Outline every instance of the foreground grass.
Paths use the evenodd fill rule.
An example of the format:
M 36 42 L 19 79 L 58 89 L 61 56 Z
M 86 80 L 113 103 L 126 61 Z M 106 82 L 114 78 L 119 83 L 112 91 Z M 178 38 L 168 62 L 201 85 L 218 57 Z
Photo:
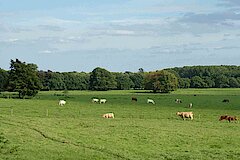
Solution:
M 239 123 L 218 122 L 219 116 L 223 114 L 240 115 L 240 92 L 233 90 L 221 90 L 221 95 L 218 90 L 198 90 L 201 94 L 195 92 L 195 90 L 180 90 L 171 94 L 163 94 L 136 93 L 133 91 L 122 91 L 94 92 L 84 91 L 82 92 L 72 91 L 64 95 L 60 92 L 42 92 L 34 99 L 27 99 L 23 100 L 15 99 L 0 99 L 0 159 L 91 159 L 205 159 L 239 159 L 240 155 L 240 134 Z M 184 121 L 174 114 L 178 111 L 191 111 L 186 107 L 191 101 L 194 107 L 190 110 L 195 113 L 195 119 L 192 121 L 188 120 Z M 91 97 L 107 98 L 108 104 L 91 104 Z M 115 112 L 116 119 L 103 119 L 101 115 L 108 112 Z M 67 104 L 63 107 L 59 107 L 57 103 L 59 99 L 67 99 Z M 145 104 L 148 97 L 152 98 L 156 101 L 156 105 Z M 184 102 L 181 104 L 175 104 L 173 100 L 180 97 Z M 131 96 L 135 95 L 139 101 L 136 103 L 131 102 Z M 230 99 L 230 104 L 222 103 L 224 98 Z

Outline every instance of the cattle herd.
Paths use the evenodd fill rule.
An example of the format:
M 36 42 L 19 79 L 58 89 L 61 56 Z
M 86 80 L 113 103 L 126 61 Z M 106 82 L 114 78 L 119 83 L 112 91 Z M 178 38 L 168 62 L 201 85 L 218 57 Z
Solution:
M 193 112 L 177 112 L 176 115 L 180 117 L 184 120 L 187 118 L 191 119 L 192 120 L 193 120 L 193 116 L 194 116 Z M 220 115 L 219 121 L 226 120 L 229 122 L 233 121 L 237 121 L 239 119 L 235 116 L 223 115 L 221 117 Z M 104 104 L 108 101 L 104 98 L 105 99 L 92 98 L 92 103 L 95 103 Z M 107 113 L 102 115 L 103 118 L 114 118 L 114 113 Z M 64 106 L 66 104 L 66 100 L 59 100 L 59 104 L 60 106 Z M 148 98 L 146 103 L 155 104 L 155 101 L 152 99 Z M 180 99 L 175 99 L 175 103 L 182 103 L 182 100 Z M 138 101 L 136 97 L 132 97 L 132 102 L 136 102 Z M 221 102 L 229 103 L 229 101 L 228 99 L 225 99 Z M 188 108 L 192 108 L 193 106 L 193 104 L 191 103 L 189 103 Z

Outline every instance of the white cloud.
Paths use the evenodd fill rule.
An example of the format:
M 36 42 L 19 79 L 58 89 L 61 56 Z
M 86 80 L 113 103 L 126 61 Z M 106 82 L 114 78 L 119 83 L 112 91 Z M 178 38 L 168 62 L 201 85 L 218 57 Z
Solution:
M 54 53 L 54 51 L 48 50 L 41 50 L 43 51 L 39 51 L 39 53 L 49 54 Z

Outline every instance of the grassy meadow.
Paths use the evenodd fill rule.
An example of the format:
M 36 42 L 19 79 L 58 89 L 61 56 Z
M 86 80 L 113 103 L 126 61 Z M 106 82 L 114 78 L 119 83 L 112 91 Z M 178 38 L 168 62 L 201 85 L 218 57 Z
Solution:
M 70 160 L 83 159 L 125 159 L 129 160 L 134 159 L 158 159 L 195 160 L 200 159 L 204 160 L 221 159 L 240 159 L 240 123 L 236 122 L 218 121 L 220 115 L 226 114 L 240 116 L 240 89 L 181 89 L 170 94 L 155 94 L 144 91 L 107 91 L 103 92 L 87 91 L 69 91 L 65 93 L 61 91 L 56 91 L 40 92 L 34 99 L 16 99 L 0 98 L 0 159 L 38 160 L 39 159 Z M 177 111 L 194 111 L 194 121 L 188 120 L 183 121 L 180 117 L 176 116 Z M 105 98 L 109 101 L 105 104 L 95 104 L 91 102 L 92 97 Z M 102 114 L 114 111 L 115 119 L 106 119 L 102 118 Z M 58 104 L 59 99 L 64 99 L 68 102 L 62 108 Z M 145 103 L 148 98 L 154 99 L 156 103 L 155 105 Z M 184 102 L 180 104 L 174 103 L 176 98 L 180 98 Z M 132 96 L 137 97 L 139 101 L 135 102 L 130 101 Z M 223 103 L 222 99 L 229 99 L 231 103 Z M 189 103 L 193 103 L 193 108 L 187 108 Z

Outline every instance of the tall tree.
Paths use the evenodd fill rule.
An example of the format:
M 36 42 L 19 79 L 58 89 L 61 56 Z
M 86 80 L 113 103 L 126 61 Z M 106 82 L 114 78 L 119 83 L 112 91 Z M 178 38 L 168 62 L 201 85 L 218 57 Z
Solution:
M 105 69 L 98 67 L 96 68 L 91 72 L 90 77 L 90 86 L 89 84 L 90 90 L 100 90 L 104 91 L 112 89 L 115 89 L 116 87 L 116 82 L 114 78 L 114 77 L 111 72 L 110 72 Z
M 176 90 L 178 86 L 178 82 L 177 78 L 174 74 L 169 72 L 165 70 L 160 70 L 162 71 L 151 72 L 146 75 L 145 80 L 145 88 L 153 90 L 153 92 L 157 92 L 168 93 L 171 91 L 172 91 Z
M 6 90 L 6 86 L 8 81 L 8 76 L 9 78 L 8 72 L 0 68 L 0 91 L 2 91 Z
M 129 76 L 130 80 L 131 79 L 134 85 L 133 88 L 136 89 L 143 89 L 144 87 L 144 73 L 133 73 L 129 74 Z
M 50 90 L 65 90 L 66 88 L 66 86 L 64 82 L 64 78 L 63 74 L 62 74 L 58 72 L 50 72 L 49 82 L 49 86 Z
M 24 62 L 19 61 L 21 60 L 16 59 L 16 61 L 12 60 L 11 61 L 10 69 L 11 69 L 9 73 L 9 79 L 8 88 L 10 91 L 14 91 L 19 93 L 19 98 L 23 98 L 26 96 L 34 96 L 39 92 L 37 91 L 41 88 L 41 84 L 37 73 L 37 65 L 33 64 L 27 64 Z
M 117 73 L 116 75 L 117 89 L 121 90 L 125 90 L 129 89 L 134 85 L 132 81 L 129 77 L 129 74 L 125 73 Z

